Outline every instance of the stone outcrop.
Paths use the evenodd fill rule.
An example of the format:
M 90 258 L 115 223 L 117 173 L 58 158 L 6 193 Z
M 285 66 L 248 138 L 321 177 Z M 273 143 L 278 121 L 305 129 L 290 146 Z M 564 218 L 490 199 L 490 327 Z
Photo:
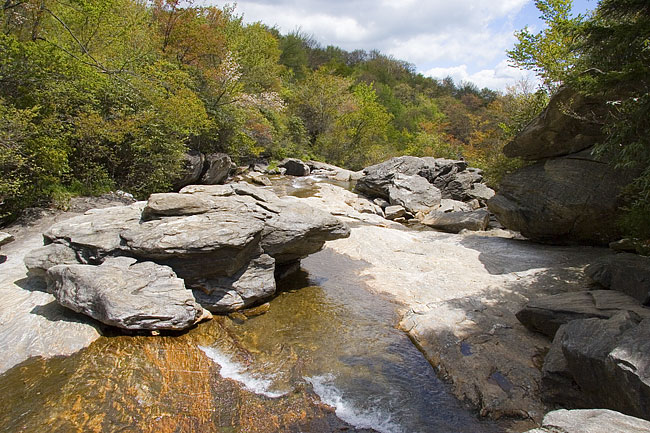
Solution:
M 5 232 L 0 232 L 0 247 L 13 241 L 14 241 L 14 239 L 13 235 L 10 234 Z
M 125 329 L 150 330 L 182 330 L 210 317 L 210 313 L 204 310 L 195 300 L 191 292 L 169 267 L 156 264 L 152 262 L 137 262 L 137 259 L 125 257 L 108 258 L 99 266 L 77 264 L 52 266 L 47 272 L 49 282 L 48 287 L 60 304 L 76 312 L 85 314 L 103 323 Z
M 634 299 L 622 293 L 608 290 L 595 290 L 591 291 L 584 291 L 564 293 L 539 298 L 529 302 L 516 314 L 517 319 L 528 328 L 534 331 L 542 333 L 551 338 L 554 337 L 559 327 L 574 320 L 593 318 L 607 319 L 622 312 L 631 312 L 637 314 L 641 317 L 650 319 L 650 308 L 643 307 Z
M 596 99 L 586 97 L 568 87 L 564 87 L 556 93 L 542 113 L 530 122 L 522 132 L 511 142 L 504 147 L 503 153 L 509 157 L 518 157 L 528 160 L 536 160 L 573 154 L 589 148 L 602 138 L 601 125 L 594 122 L 588 122 L 583 119 L 594 118 L 595 113 L 603 113 L 604 103 Z
M 601 285 L 607 288 L 621 292 L 633 297 L 644 305 L 650 305 L 650 258 L 633 254 L 623 253 L 607 257 L 602 258 L 588 266 L 585 270 L 588 276 Z
M 205 161 L 205 156 L 200 152 L 193 150 L 192 151 L 186 152 L 183 157 L 183 165 L 181 173 L 178 179 L 173 184 L 174 190 L 179 190 L 188 185 L 199 183 L 202 174 Z
M 604 162 L 594 159 L 590 154 L 590 149 L 580 153 L 546 160 L 523 168 L 505 177 L 502 181 L 498 194 L 488 201 L 488 207 L 505 227 L 521 232 L 525 237 L 546 242 L 572 242 L 606 244 L 619 237 L 616 221 L 618 210 L 622 203 L 618 196 L 622 188 L 627 184 L 629 177 Z
M 552 348 L 544 367 L 544 377 L 542 384 L 545 399 L 550 403 L 561 404 L 567 407 L 595 407 L 611 409 L 639 418 L 650 419 L 650 319 L 644 319 L 634 313 L 622 312 L 609 319 L 594 318 L 572 321 L 558 329 Z
M 364 175 L 357 181 L 356 190 L 361 193 L 373 199 L 379 198 L 388 202 L 392 205 L 399 205 L 405 208 L 409 213 L 422 219 L 426 214 L 440 209 L 442 200 L 449 200 L 465 202 L 477 199 L 484 202 L 493 195 L 493 191 L 482 183 L 483 177 L 479 169 L 468 167 L 466 161 L 459 161 L 426 157 L 422 158 L 407 156 L 402 156 L 368 167 L 363 171 Z M 445 212 L 456 209 L 452 207 L 441 210 Z M 472 210 L 468 208 L 463 210 Z
M 585 97 L 567 88 L 562 88 L 551 100 L 547 108 L 504 148 L 504 153 L 510 157 L 517 157 L 537 162 L 504 177 L 497 195 L 488 201 L 488 207 L 505 227 L 518 231 L 530 239 L 546 242 L 560 243 L 573 242 L 592 244 L 606 244 L 620 237 L 616 221 L 622 202 L 620 196 L 622 189 L 632 179 L 633 174 L 610 166 L 606 157 L 599 159 L 592 156 L 593 146 L 601 140 L 602 136 L 599 125 L 584 119 L 592 118 L 605 110 L 605 104 L 594 99 Z
M 560 409 L 546 414 L 540 428 L 530 430 L 525 433 L 644 433 L 650 431 L 650 422 L 622 414 L 611 410 L 601 409 L 594 409 L 572 410 Z
M 212 185 L 220 184 L 224 183 L 231 171 L 232 167 L 232 161 L 228 155 L 224 153 L 213 153 L 205 156 L 205 161 L 201 178 L 201 184 Z
M 310 174 L 318 176 L 324 176 L 335 181 L 344 182 L 355 181 L 364 176 L 362 172 L 353 171 L 345 169 L 326 163 L 311 160 L 306 162 L 310 169 Z
M 270 191 L 244 183 L 226 185 L 188 186 L 179 193 L 153 194 L 148 202 L 140 202 L 124 207 L 91 210 L 82 215 L 54 225 L 43 234 L 49 245 L 32 252 L 25 261 L 32 274 L 47 273 L 50 289 L 55 291 L 53 270 L 63 263 L 70 269 L 82 269 L 72 266 L 72 262 L 84 266 L 85 275 L 95 272 L 115 257 L 126 256 L 138 261 L 137 265 L 131 264 L 129 270 L 145 262 L 153 262 L 158 266 L 169 267 L 190 288 L 205 307 L 214 312 L 232 311 L 248 306 L 272 295 L 275 291 L 274 273 L 276 265 L 285 268 L 321 248 L 326 241 L 348 236 L 350 230 L 336 218 L 297 199 L 280 199 Z M 57 277 L 72 279 L 70 272 L 59 273 Z M 91 282 L 90 276 L 84 282 Z

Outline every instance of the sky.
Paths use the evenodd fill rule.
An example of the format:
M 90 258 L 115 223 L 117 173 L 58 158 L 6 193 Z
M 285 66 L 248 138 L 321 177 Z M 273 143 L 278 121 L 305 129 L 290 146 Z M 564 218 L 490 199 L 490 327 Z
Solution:
M 480 88 L 486 87 L 502 91 L 524 77 L 534 80 L 530 73 L 509 67 L 505 50 L 512 48 L 515 42 L 514 32 L 526 26 L 538 32 L 543 26 L 533 0 L 301 0 L 241 0 L 236 2 L 236 13 L 243 16 L 245 22 L 262 22 L 270 26 L 275 26 L 283 33 L 299 30 L 314 37 L 323 46 L 334 45 L 350 51 L 355 49 L 376 50 L 415 65 L 416 70 L 424 75 L 439 78 L 450 76 L 458 83 L 462 81 L 472 82 Z M 595 8 L 597 0 L 574 0 L 574 13 L 582 13 Z M 215 0 L 204 0 L 204 3 L 220 6 L 230 2 Z

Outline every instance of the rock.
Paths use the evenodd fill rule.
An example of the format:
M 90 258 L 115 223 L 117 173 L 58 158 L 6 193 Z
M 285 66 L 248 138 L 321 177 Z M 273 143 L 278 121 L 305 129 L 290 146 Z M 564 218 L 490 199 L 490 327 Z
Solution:
M 285 174 L 295 176 L 307 176 L 310 174 L 310 170 L 309 166 L 302 161 L 298 159 L 292 158 L 286 158 L 277 165 L 281 168 L 287 169 Z
M 601 319 L 595 318 L 572 321 L 560 328 L 562 332 L 559 342 L 566 360 L 567 372 L 573 379 L 580 391 L 582 398 L 591 407 L 597 407 L 615 410 L 633 416 L 650 420 L 650 319 L 641 320 L 635 313 L 624 312 L 616 315 L 609 319 Z M 574 403 L 569 401 L 560 403 L 569 406 Z
M 389 206 L 385 208 L 385 218 L 389 220 L 395 220 L 398 218 L 404 217 L 406 210 L 401 206 Z
M 248 307 L 261 299 L 267 298 L 275 293 L 276 285 L 274 275 L 275 261 L 270 255 L 262 254 L 248 263 L 237 273 L 231 277 L 226 277 L 207 279 L 203 281 L 199 280 L 194 283 L 193 291 L 197 301 L 205 308 L 216 313 L 223 313 Z
M 626 252 L 635 253 L 637 250 L 638 243 L 633 240 L 629 238 L 625 238 L 620 240 L 609 243 L 609 247 L 615 251 L 622 252 Z
M 381 207 L 381 208 L 385 210 L 390 204 L 388 201 L 382 198 L 375 198 L 373 201 L 376 205 Z
M 474 210 L 470 204 L 455 200 L 451 199 L 444 199 L 444 197 L 441 201 L 440 208 L 436 211 L 441 212 L 468 212 Z
M 47 270 L 54 266 L 62 264 L 78 264 L 82 263 L 78 259 L 77 254 L 74 250 L 66 245 L 57 243 L 52 243 L 33 250 L 25 255 L 24 262 L 30 276 L 45 277 Z
M 227 179 L 232 167 L 232 162 L 229 156 L 224 153 L 213 153 L 205 156 L 204 170 L 201 179 L 201 184 L 211 185 L 222 184 Z
M 523 236 L 535 240 L 549 242 L 575 242 L 597 244 L 606 244 L 620 237 L 616 222 L 618 210 L 622 203 L 618 195 L 627 183 L 625 174 L 614 169 L 606 163 L 594 160 L 588 151 L 581 154 L 552 159 L 526 167 L 504 177 L 497 195 L 488 201 L 488 207 L 497 217 L 500 223 L 509 229 L 521 232 Z
M 650 305 L 650 258 L 633 254 L 623 253 L 601 258 L 593 264 L 588 265 L 585 271 L 588 276 L 603 286 L 610 289 L 624 293 L 634 298 L 645 305 Z
M 355 172 L 345 169 L 329 164 L 321 162 L 315 161 L 309 161 L 306 163 L 310 169 L 310 173 L 314 175 L 325 176 L 331 179 L 342 182 L 348 182 L 352 180 L 352 178 L 356 176 Z
M 462 201 L 474 199 L 477 196 L 469 194 L 471 190 L 477 191 L 474 185 L 482 180 L 482 176 L 478 173 L 467 170 L 462 172 L 456 173 L 443 187 L 438 186 L 443 192 L 443 198 L 448 198 Z
M 87 315 L 103 323 L 125 329 L 168 330 L 182 330 L 204 319 L 211 317 L 195 300 L 192 294 L 170 268 L 150 262 L 137 263 L 136 259 L 123 257 L 107 259 L 101 266 L 83 265 L 58 265 L 47 270 L 50 281 L 49 288 L 59 303 L 73 310 Z
M 200 198 L 195 196 L 171 193 L 158 193 L 150 196 L 142 213 L 143 220 L 164 216 L 180 216 L 206 213 L 210 208 L 209 204 Z
M 127 207 L 94 211 L 53 226 L 45 233 L 48 241 L 62 245 L 60 252 L 43 251 L 35 253 L 34 268 L 43 270 L 55 264 L 67 263 L 73 256 L 81 263 L 97 265 L 114 256 L 126 256 L 170 267 L 199 297 L 209 309 L 220 312 L 243 308 L 275 293 L 274 265 L 293 265 L 303 258 L 321 249 L 326 241 L 349 236 L 349 228 L 332 215 L 314 208 L 297 198 L 280 199 L 271 191 L 243 182 L 225 185 L 194 185 L 183 188 L 178 194 L 153 194 L 148 203 L 140 203 Z M 381 209 L 368 201 L 376 210 Z
M 13 235 L 10 234 L 5 232 L 0 232 L 0 246 L 7 244 L 14 241 L 14 239 Z
M 477 211 L 459 212 L 441 212 L 437 211 L 429 213 L 419 222 L 430 227 L 449 232 L 457 233 L 462 230 L 481 231 L 486 230 L 489 220 L 489 213 L 485 210 L 475 210 Z
M 271 180 L 267 177 L 260 174 L 255 173 L 251 173 L 249 176 L 252 182 L 259 185 L 266 186 L 272 186 L 272 184 Z
M 373 202 L 363 197 L 357 197 L 353 199 L 348 199 L 344 202 L 360 213 L 373 214 L 378 215 L 384 217 L 384 212 L 381 207 L 377 205 Z
M 551 99 L 546 109 L 537 117 L 511 142 L 504 147 L 504 154 L 509 157 L 518 157 L 528 160 L 536 160 L 572 154 L 590 148 L 602 138 L 601 125 L 597 123 L 588 122 L 583 119 L 596 118 L 595 114 L 604 113 L 605 104 L 593 98 L 588 98 L 566 87 L 559 90 Z
M 484 184 L 480 183 L 473 183 L 467 194 L 471 199 L 475 199 L 485 203 L 495 195 L 495 191 Z
M 650 422 L 637 418 L 625 415 L 615 411 L 604 409 L 594 409 L 572 410 L 562 409 L 550 412 L 544 417 L 541 428 L 528 431 L 527 433 L 645 433 L 650 431 Z
M 420 176 L 410 176 L 397 173 L 392 179 L 391 184 L 388 189 L 388 194 L 391 205 L 400 205 L 413 214 L 420 212 L 426 213 L 438 208 L 442 197 L 440 191 Z
M 650 308 L 645 308 L 634 299 L 622 293 L 606 290 L 595 290 L 593 291 L 583 291 L 557 294 L 536 299 L 527 303 L 516 315 L 517 319 L 528 328 L 534 331 L 542 333 L 553 338 L 559 327 L 573 320 L 592 318 L 608 319 L 621 312 L 632 312 L 637 314 L 641 317 L 650 319 Z
M 184 154 L 183 159 L 183 167 L 179 178 L 173 182 L 173 186 L 174 190 L 179 190 L 185 186 L 198 183 L 201 178 L 205 161 L 204 155 L 200 152 L 193 150 Z

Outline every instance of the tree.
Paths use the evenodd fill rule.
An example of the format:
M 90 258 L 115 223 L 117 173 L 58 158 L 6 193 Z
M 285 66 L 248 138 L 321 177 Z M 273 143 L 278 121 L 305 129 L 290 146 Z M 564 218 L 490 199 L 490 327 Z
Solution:
M 527 27 L 520 31 L 515 33 L 518 42 L 512 50 L 507 51 L 508 58 L 518 67 L 536 72 L 548 89 L 552 91 L 567 78 L 576 63 L 579 29 L 584 17 L 580 16 L 571 17 L 572 0 L 536 0 L 535 5 L 541 13 L 540 19 L 542 19 L 547 27 L 536 34 L 531 33 Z

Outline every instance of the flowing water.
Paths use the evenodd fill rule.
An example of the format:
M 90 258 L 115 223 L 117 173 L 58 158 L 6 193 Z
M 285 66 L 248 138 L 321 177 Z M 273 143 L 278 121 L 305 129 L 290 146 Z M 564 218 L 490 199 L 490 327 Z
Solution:
M 0 376 L 0 432 L 319 432 L 466 432 L 476 433 L 501 431 L 494 423 L 478 420 L 470 410 L 452 396 L 447 385 L 437 378 L 432 368 L 404 333 L 395 328 L 398 318 L 395 304 L 366 290 L 357 272 L 364 264 L 326 249 L 302 261 L 302 269 L 279 283 L 279 293 L 261 315 L 236 313 L 228 317 L 218 317 L 183 334 L 152 337 L 116 335 L 102 337 L 86 349 L 66 358 L 30 359 Z

